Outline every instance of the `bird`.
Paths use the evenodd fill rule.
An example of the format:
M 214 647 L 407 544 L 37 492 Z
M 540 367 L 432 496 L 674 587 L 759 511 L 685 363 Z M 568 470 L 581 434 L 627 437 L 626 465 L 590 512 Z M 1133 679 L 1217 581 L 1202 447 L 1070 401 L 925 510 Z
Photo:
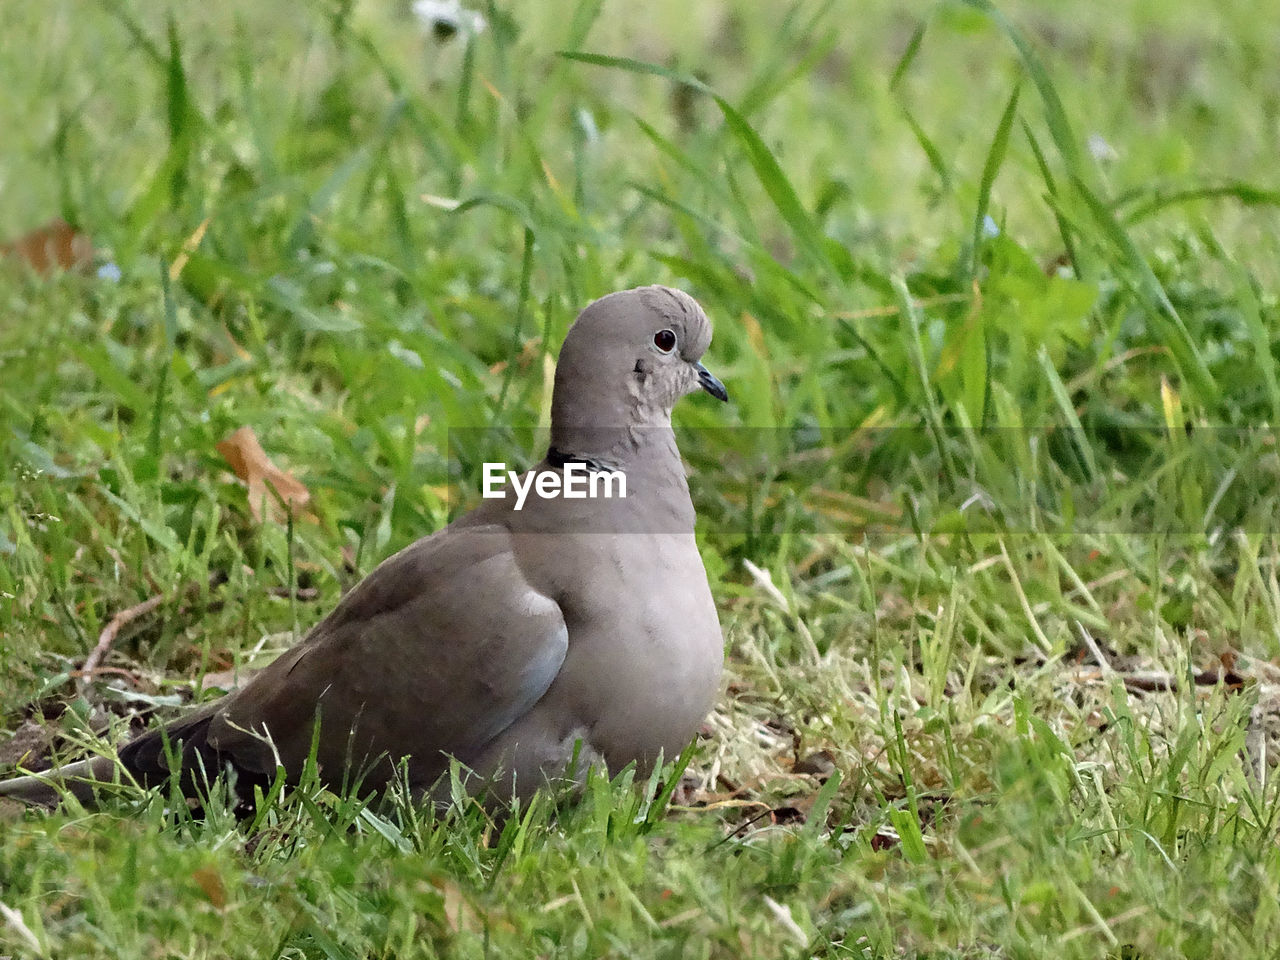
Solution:
M 548 452 L 531 474 L 623 476 L 624 484 L 609 497 L 530 496 L 520 506 L 511 488 L 387 558 L 345 595 L 325 618 L 243 687 L 123 744 L 116 752 L 0 782 L 0 795 L 52 806 L 67 792 L 92 805 L 97 786 L 126 774 L 145 788 L 168 783 L 175 772 L 189 797 L 227 774 L 241 798 L 272 783 L 280 768 L 295 783 L 311 759 L 322 784 L 375 793 L 402 782 L 415 798 L 447 803 L 454 770 L 463 772 L 467 791 L 498 807 L 526 801 L 542 787 L 573 788 L 593 765 L 616 771 L 634 763 L 641 776 L 687 747 L 718 695 L 723 664 L 723 633 L 694 533 L 695 513 L 670 417 L 678 399 L 702 391 L 727 402 L 727 388 L 700 362 L 712 339 L 711 323 L 695 299 L 677 288 L 648 286 L 611 293 L 585 306 L 565 336 L 555 367 Z

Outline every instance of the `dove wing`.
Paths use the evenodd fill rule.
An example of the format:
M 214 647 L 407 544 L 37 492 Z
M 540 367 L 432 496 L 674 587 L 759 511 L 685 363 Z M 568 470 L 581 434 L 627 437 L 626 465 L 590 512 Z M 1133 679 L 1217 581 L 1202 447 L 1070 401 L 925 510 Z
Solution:
M 446 528 L 389 558 L 355 588 L 297 647 L 281 656 L 240 691 L 167 728 L 169 741 L 184 740 L 184 768 L 190 765 L 193 746 L 208 770 L 210 760 L 230 765 L 254 779 L 273 776 L 278 760 L 295 777 L 311 751 L 317 718 L 320 725 L 316 757 L 323 779 L 335 784 L 346 770 L 363 775 L 365 788 L 384 786 L 401 756 L 411 756 L 411 781 L 426 787 L 447 769 L 449 755 L 466 763 L 539 700 L 557 676 L 568 650 L 568 632 L 558 603 L 531 587 L 514 556 L 508 531 L 498 524 Z M 157 730 L 124 747 L 122 761 L 149 780 L 166 769 L 163 740 Z

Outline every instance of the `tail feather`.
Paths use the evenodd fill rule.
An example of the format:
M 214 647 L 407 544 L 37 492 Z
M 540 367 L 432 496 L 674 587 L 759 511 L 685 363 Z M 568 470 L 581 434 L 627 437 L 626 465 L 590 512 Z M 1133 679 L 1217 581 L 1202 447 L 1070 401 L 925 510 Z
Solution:
M 201 772 L 209 776 L 215 776 L 223 764 L 223 758 L 207 741 L 209 724 L 221 706 L 221 702 L 215 702 L 169 724 L 147 731 L 120 748 L 120 759 L 125 768 L 144 786 L 154 786 L 168 781 L 170 774 L 170 760 L 175 758 L 181 770 L 184 794 L 191 795 L 191 791 L 203 786 Z
M 95 789 L 100 785 L 114 782 L 118 765 L 114 757 L 96 756 L 45 771 L 0 781 L 0 795 L 34 805 L 55 806 L 68 794 L 75 797 L 82 805 L 91 806 L 95 804 Z
M 33 805 L 56 806 L 68 793 L 85 806 L 96 806 L 96 788 L 118 780 L 120 773 L 147 789 L 168 782 L 170 777 L 169 760 L 176 757 L 182 772 L 182 791 L 190 796 L 205 785 L 201 770 L 214 777 L 221 768 L 223 760 L 207 742 L 207 727 L 218 705 L 211 704 L 169 724 L 146 732 L 119 748 L 118 757 L 96 756 L 36 773 L 0 781 L 0 797 L 8 797 Z

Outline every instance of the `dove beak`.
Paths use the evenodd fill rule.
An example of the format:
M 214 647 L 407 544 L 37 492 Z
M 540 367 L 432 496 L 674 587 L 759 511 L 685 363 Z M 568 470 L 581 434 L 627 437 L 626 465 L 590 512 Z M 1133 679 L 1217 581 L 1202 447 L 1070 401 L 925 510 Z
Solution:
M 699 362 L 693 365 L 697 372 L 699 385 L 708 393 L 721 401 L 729 401 L 728 393 L 723 383 Z

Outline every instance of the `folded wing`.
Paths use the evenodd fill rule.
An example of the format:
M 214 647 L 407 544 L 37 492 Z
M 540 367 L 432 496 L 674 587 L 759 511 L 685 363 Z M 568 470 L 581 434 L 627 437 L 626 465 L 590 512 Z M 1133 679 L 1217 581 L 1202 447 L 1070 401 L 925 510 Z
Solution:
M 279 763 L 296 778 L 315 742 L 320 774 L 331 785 L 358 775 L 368 790 L 385 785 L 401 757 L 409 756 L 410 779 L 415 786 L 428 787 L 447 769 L 450 755 L 466 763 L 538 702 L 556 677 L 567 653 L 568 632 L 558 603 L 532 588 L 515 560 L 507 530 L 494 524 L 446 528 L 391 557 L 362 582 L 299 645 L 276 660 L 243 689 L 167 727 L 164 734 L 173 745 L 180 741 L 184 769 L 202 767 L 212 776 L 228 765 L 252 781 L 271 779 Z M 121 749 L 121 761 L 145 782 L 168 776 L 167 754 L 160 731 L 152 731 Z

